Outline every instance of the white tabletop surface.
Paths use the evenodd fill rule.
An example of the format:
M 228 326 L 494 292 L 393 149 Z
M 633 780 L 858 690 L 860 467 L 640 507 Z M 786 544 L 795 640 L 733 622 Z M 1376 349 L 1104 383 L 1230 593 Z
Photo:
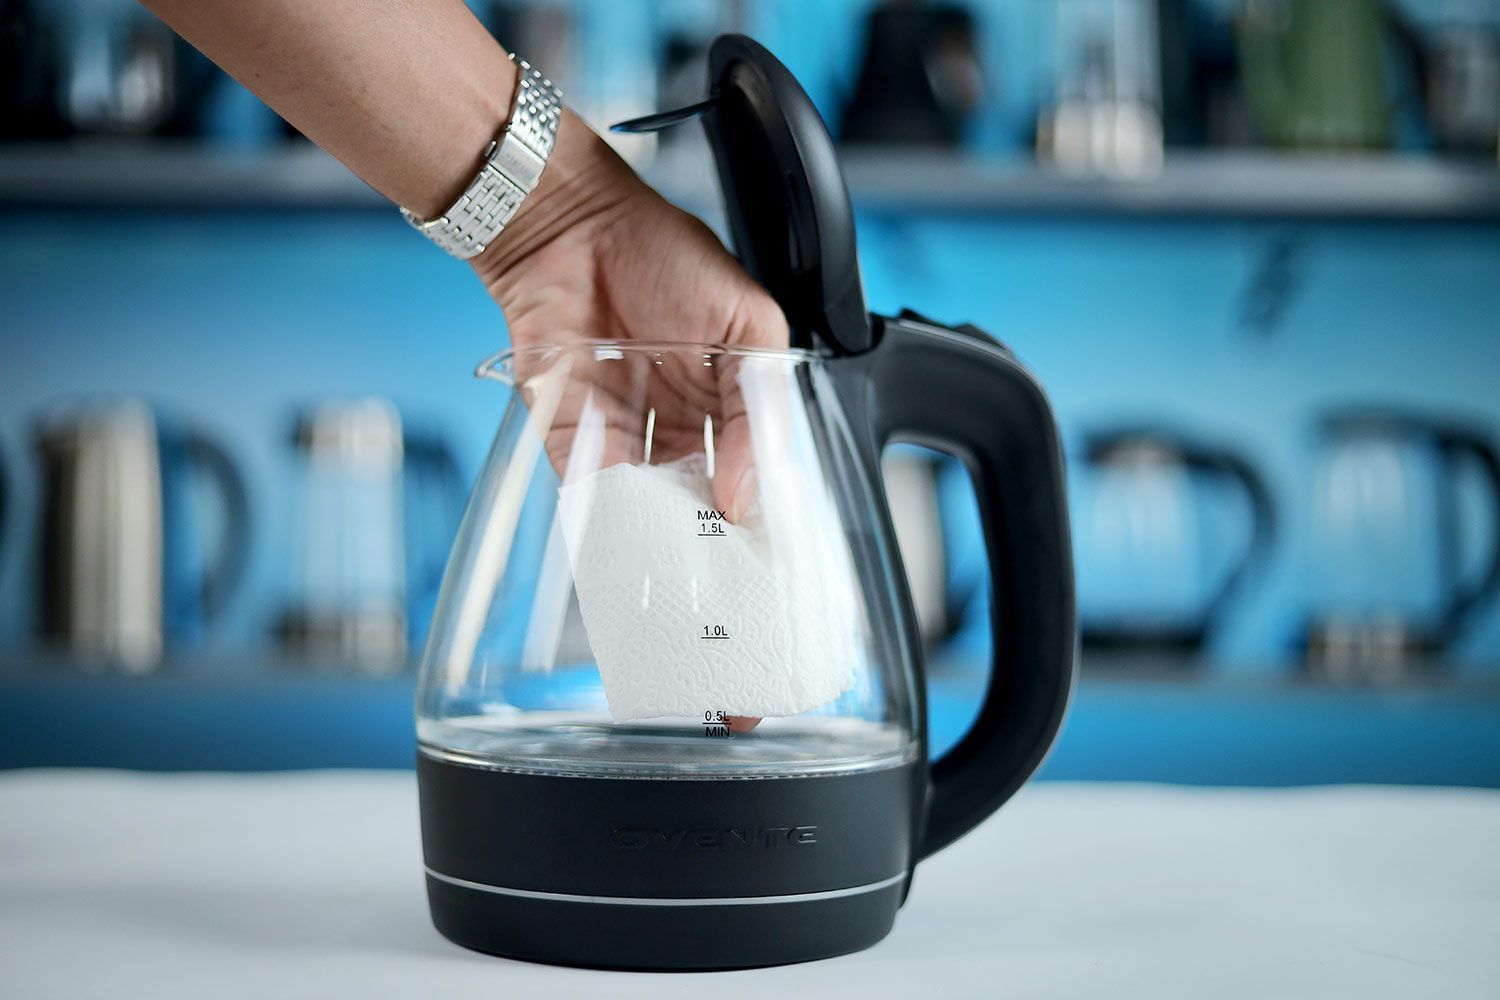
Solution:
M 154 775 L 90 770 L 0 773 L 0 997 L 21 998 L 548 997 L 976 997 L 1472 997 L 1500 995 L 1500 793 L 1468 790 L 1371 788 L 1232 790 L 1126 785 L 1032 784 L 980 829 L 920 867 L 911 897 L 886 941 L 858 955 L 797 966 L 732 973 L 670 975 L 611 973 L 531 965 L 470 953 L 441 939 L 428 922 L 421 873 L 413 777 L 405 773 L 339 772 L 257 775 Z

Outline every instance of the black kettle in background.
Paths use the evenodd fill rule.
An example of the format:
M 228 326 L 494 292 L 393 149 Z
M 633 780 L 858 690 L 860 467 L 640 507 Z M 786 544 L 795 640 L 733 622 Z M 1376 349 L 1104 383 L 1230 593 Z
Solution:
M 45 11 L 33 0 L 0 0 L 0 140 L 57 139 L 68 132 L 58 101 L 59 67 L 58 25 L 52 11 Z
M 1391 682 L 1434 667 L 1477 615 L 1500 593 L 1500 458 L 1489 435 L 1470 424 L 1381 408 L 1346 409 L 1326 416 L 1319 428 L 1319 450 L 1311 497 L 1306 648 L 1310 673 L 1337 681 Z
M 407 427 L 395 405 L 383 398 L 327 401 L 309 409 L 296 422 L 293 443 L 297 457 L 295 578 L 292 584 L 293 602 L 278 622 L 277 633 L 283 647 L 300 661 L 347 665 L 364 672 L 390 672 L 404 667 L 408 649 L 424 635 L 466 491 L 456 459 L 445 440 Z
M 47 415 L 35 435 L 44 492 L 39 576 L 41 627 L 44 636 L 66 648 L 79 668 L 144 673 L 155 669 L 168 646 L 196 641 L 225 607 L 243 579 L 249 548 L 249 507 L 244 482 L 225 450 L 199 432 L 160 419 L 142 402 L 128 401 L 66 408 Z M 205 511 L 200 502 L 205 485 L 218 495 L 218 512 Z M 205 531 L 206 521 L 216 522 L 217 532 Z
M 975 23 L 970 12 L 962 6 L 914 0 L 891 0 L 872 9 L 867 18 L 865 48 L 855 88 L 844 110 L 840 138 L 841 142 L 903 146 L 956 147 L 962 142 L 963 128 L 983 97 L 984 83 L 977 48 Z
M 1087 650 L 1162 657 L 1178 662 L 1200 651 L 1218 625 L 1248 576 L 1270 554 L 1275 526 L 1274 507 L 1264 480 L 1243 457 L 1224 447 L 1205 444 L 1162 428 L 1137 427 L 1098 433 L 1086 437 L 1082 456 L 1086 469 L 1075 485 L 1081 641 Z

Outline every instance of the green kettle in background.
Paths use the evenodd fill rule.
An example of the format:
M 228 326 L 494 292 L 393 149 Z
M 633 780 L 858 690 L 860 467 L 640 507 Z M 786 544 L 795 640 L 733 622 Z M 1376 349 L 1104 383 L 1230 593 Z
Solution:
M 1237 32 L 1245 96 L 1264 137 L 1276 145 L 1318 149 L 1369 149 L 1390 147 L 1392 136 L 1390 82 L 1384 47 L 1388 23 L 1385 5 L 1379 0 L 1249 0 L 1238 21 Z

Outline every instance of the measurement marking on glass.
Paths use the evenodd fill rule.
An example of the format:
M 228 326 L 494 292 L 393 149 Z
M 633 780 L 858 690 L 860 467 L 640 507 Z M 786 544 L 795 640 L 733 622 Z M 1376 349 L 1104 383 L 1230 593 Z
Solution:
M 731 638 L 727 631 L 726 627 L 722 625 L 704 625 L 702 634 L 699 638 L 706 639 L 727 639 Z
M 734 739 L 734 735 L 727 725 L 727 718 L 725 712 L 721 710 L 715 711 L 704 711 L 703 732 L 706 737 Z
M 727 519 L 724 512 L 716 509 L 699 509 L 697 513 L 698 526 L 697 537 L 727 537 L 724 525 Z

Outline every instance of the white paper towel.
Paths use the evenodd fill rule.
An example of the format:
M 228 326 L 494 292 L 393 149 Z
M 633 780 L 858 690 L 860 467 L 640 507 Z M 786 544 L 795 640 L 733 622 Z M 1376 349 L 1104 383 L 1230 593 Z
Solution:
M 600 669 L 611 714 L 619 721 L 663 717 L 703 719 L 707 713 L 762 717 L 792 716 L 831 702 L 853 686 L 856 653 L 860 643 L 853 580 L 837 523 L 794 468 L 782 466 L 775 477 L 760 476 L 759 498 L 737 524 L 707 514 L 715 509 L 702 454 L 663 465 L 614 465 L 559 489 L 559 512 L 584 625 Z

